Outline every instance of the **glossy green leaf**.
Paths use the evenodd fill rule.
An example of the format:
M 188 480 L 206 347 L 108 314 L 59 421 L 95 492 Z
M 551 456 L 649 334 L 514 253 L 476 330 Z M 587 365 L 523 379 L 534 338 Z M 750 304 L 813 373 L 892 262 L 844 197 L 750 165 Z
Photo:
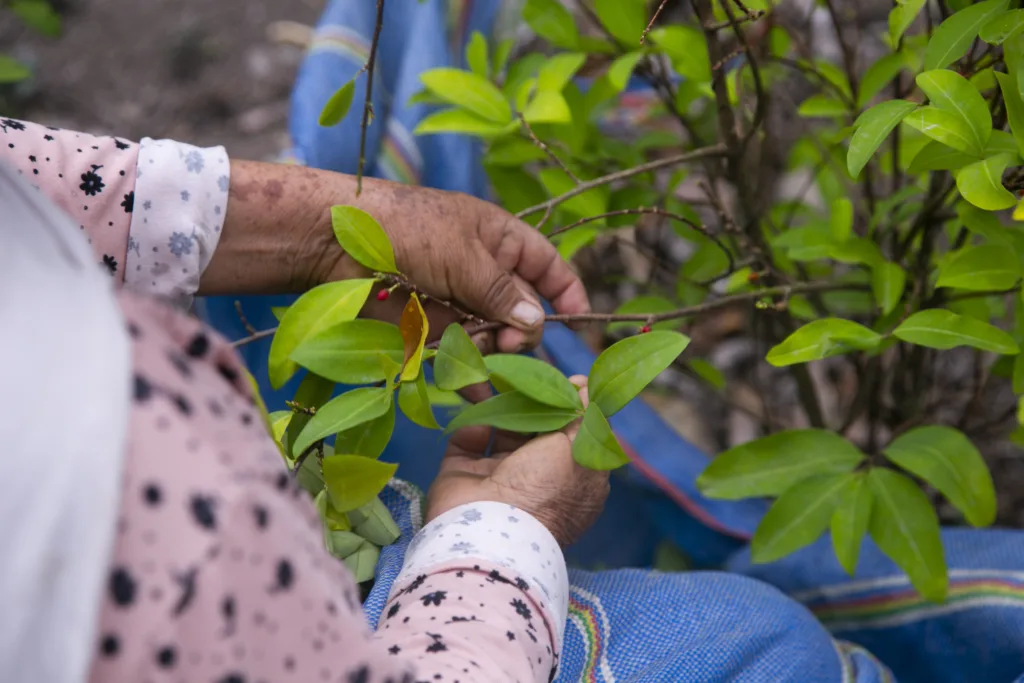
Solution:
M 578 410 L 553 407 L 538 402 L 516 391 L 509 391 L 498 395 L 480 403 L 467 407 L 450 422 L 444 433 L 449 433 L 464 427 L 476 425 L 486 425 L 514 432 L 527 433 L 556 431 L 566 426 L 580 415 Z
M 988 243 L 1007 246 L 1012 246 L 1012 238 L 1010 230 L 1003 225 L 996 214 L 979 209 L 966 202 L 958 202 L 957 207 L 957 214 L 959 219 L 970 232 L 982 236 Z
M 522 113 L 528 124 L 566 124 L 572 122 L 572 113 L 566 100 L 561 93 L 552 91 L 538 91 Z
M 847 162 L 849 173 L 856 178 L 875 152 L 897 125 L 909 114 L 917 108 L 917 104 L 903 100 L 891 100 L 879 104 L 864 112 L 855 123 L 856 129 L 850 141 Z
M 1007 289 L 1015 285 L 1021 276 L 1021 266 L 1020 261 L 1014 252 L 1001 245 L 968 246 L 957 252 L 939 268 L 937 287 L 950 287 L 974 291 L 982 291 Z
M 1016 155 L 1008 154 L 1000 154 L 962 168 L 956 173 L 957 187 L 963 197 L 972 204 L 982 209 L 993 211 L 1006 209 L 1015 206 L 1017 201 L 1013 194 L 1004 188 L 1001 177 L 1007 166 L 1016 161 Z
M 842 242 L 846 240 L 851 236 L 852 232 L 854 216 L 854 211 L 852 203 L 848 198 L 841 198 L 834 201 L 831 206 L 830 217 L 830 224 L 832 236 L 837 242 Z
M 552 406 L 571 410 L 576 409 L 582 410 L 583 405 L 576 388 L 557 368 L 541 360 L 527 356 L 508 354 L 496 354 L 485 357 L 484 361 L 493 378 L 496 374 L 509 386 L 535 401 Z
M 300 365 L 321 376 L 334 381 L 349 384 L 365 384 L 388 379 L 381 363 L 381 355 L 400 365 L 404 359 L 404 346 L 401 334 L 396 326 L 376 320 L 360 319 L 338 324 L 309 337 L 292 352 L 291 359 Z
M 434 379 L 439 389 L 450 391 L 455 391 L 473 385 L 488 382 L 488 372 L 481 354 L 463 327 L 457 324 L 451 324 L 446 329 L 442 337 L 434 364 Z
M 490 78 L 490 68 L 489 55 L 487 41 L 484 35 L 478 31 L 474 31 L 470 39 L 467 44 L 465 53 L 466 63 L 472 72 L 485 79 Z
M 539 90 L 551 91 L 560 93 L 583 65 L 586 59 L 586 55 L 581 53 L 561 53 L 549 59 L 541 67 L 538 73 L 537 86 Z
M 726 379 L 722 371 L 707 361 L 697 358 L 692 358 L 687 362 L 687 366 L 699 377 L 716 389 L 721 390 L 725 388 L 726 384 Z
M 934 602 L 941 602 L 945 599 L 948 586 L 948 578 L 937 516 L 928 498 L 915 483 L 905 476 L 884 468 L 875 468 L 868 473 L 868 481 L 874 500 L 869 525 L 869 533 L 881 550 L 906 572 L 913 586 L 926 598 Z
M 31 76 L 31 72 L 27 67 L 17 60 L 6 55 L 0 54 L 0 84 L 15 83 L 26 79 Z
M 751 541 L 751 558 L 754 563 L 765 563 L 772 562 L 812 543 L 820 537 L 828 528 L 843 491 L 851 485 L 856 475 L 845 473 L 841 474 L 817 476 L 801 481 L 786 489 L 772 505 L 760 522 Z
M 675 310 L 677 306 L 664 297 L 654 296 L 638 296 L 623 303 L 614 313 L 618 315 L 635 315 L 644 314 L 655 315 L 669 312 Z M 609 324 L 607 330 L 612 331 L 622 329 L 629 329 L 636 330 L 643 326 L 644 322 L 618 322 Z M 652 324 L 652 329 L 659 330 L 677 330 L 680 326 L 679 321 L 668 320 Z
M 26 25 L 43 35 L 50 37 L 60 36 L 62 26 L 61 17 L 46 0 L 13 0 L 7 7 Z
M 853 471 L 864 459 L 864 455 L 846 439 L 832 432 L 820 429 L 782 431 L 730 449 L 715 457 L 697 480 L 698 489 L 708 497 L 731 500 L 753 497 L 778 496 L 794 484 L 814 476 L 841 474 Z
M 979 152 L 983 150 L 988 142 L 993 127 L 988 105 L 978 90 L 960 74 L 946 69 L 939 69 L 918 74 L 916 82 L 934 106 L 960 116 L 970 129 Z
M 356 426 L 380 417 L 386 413 L 392 405 L 392 392 L 382 387 L 367 387 L 352 390 L 332 399 L 318 410 L 296 439 L 293 452 L 299 455 L 318 441 L 334 434 L 349 430 Z
M 627 46 L 639 46 L 641 37 L 647 23 L 645 3 L 641 0 L 594 0 L 594 9 L 603 26 L 616 38 Z
M 401 534 L 399 529 L 387 507 L 379 497 L 375 497 L 368 505 L 359 510 L 365 515 L 365 519 L 355 526 L 354 531 L 361 537 L 378 546 L 386 546 L 397 540 Z
M 283 443 L 287 454 L 293 457 L 300 455 L 293 447 L 298 436 L 308 423 L 312 416 L 309 411 L 316 411 L 331 399 L 335 388 L 335 383 L 308 371 L 300 383 L 293 398 L 294 405 L 302 409 L 295 413 L 288 425 Z
M 921 173 L 939 170 L 956 170 L 977 161 L 977 157 L 965 153 L 947 146 L 937 141 L 930 141 L 915 156 L 907 169 L 912 173 Z
M 906 67 L 906 59 L 903 54 L 898 53 L 886 55 L 874 63 L 865 72 L 860 82 L 857 105 L 861 107 L 865 106 Z
M 979 31 L 979 37 L 986 42 L 993 45 L 1000 45 L 1010 36 L 1024 29 L 1024 10 L 1017 9 L 1008 11 L 995 17 L 983 25 Z
M 982 148 L 978 143 L 970 126 L 962 117 L 954 113 L 928 105 L 912 112 L 903 119 L 904 123 L 919 131 L 927 136 L 959 151 L 979 157 L 982 153 Z
M 896 5 L 890 13 L 888 19 L 889 34 L 891 42 L 894 46 L 899 44 L 901 38 L 920 12 L 926 3 L 926 0 L 896 0 Z
M 463 108 L 484 119 L 498 123 L 509 123 L 512 119 L 512 113 L 507 100 L 500 90 L 488 80 L 474 73 L 452 68 L 438 68 L 423 72 L 419 77 L 429 91 L 453 105 Z
M 402 382 L 399 389 L 398 398 L 398 403 L 401 410 L 413 423 L 428 429 L 439 429 L 431 407 L 430 397 L 427 391 L 425 375 L 421 372 L 414 382 Z
M 389 442 L 393 433 L 395 422 L 395 409 L 392 401 L 386 413 L 379 417 L 338 433 L 335 442 L 335 452 L 342 454 L 358 455 L 371 458 L 378 458 L 382 454 Z
M 338 511 L 331 502 L 329 494 L 325 489 L 321 489 L 314 498 L 314 504 L 323 522 L 326 529 L 330 531 L 351 531 L 352 526 L 347 515 L 343 512 Z
M 779 344 L 769 350 L 765 360 L 777 367 L 781 367 L 808 362 L 846 353 L 856 349 L 867 350 L 876 348 L 883 338 L 878 333 L 853 321 L 836 318 L 827 318 L 810 322 L 795 331 Z
M 565 211 L 581 217 L 591 217 L 606 212 L 610 193 L 606 185 L 582 193 L 573 197 L 562 204 L 560 208 Z M 549 167 L 542 170 L 539 175 L 544 186 L 552 196 L 557 196 L 575 188 L 576 184 L 564 171 L 558 168 Z
M 590 403 L 584 414 L 579 431 L 572 444 L 572 454 L 575 461 L 582 466 L 590 469 L 604 471 L 616 469 L 630 463 L 629 459 L 616 438 L 607 420 L 596 405 Z
M 925 51 L 924 68 L 928 70 L 944 68 L 963 57 L 983 26 L 1005 10 L 1009 0 L 988 0 L 974 4 L 950 16 L 935 29 Z
M 605 416 L 613 416 L 635 397 L 685 350 L 690 341 L 688 337 L 674 332 L 653 331 L 648 333 L 629 337 L 614 344 L 599 355 L 592 367 L 588 385 L 590 402 L 597 405 Z
M 572 15 L 558 0 L 527 0 L 522 13 L 523 19 L 537 35 L 547 40 L 557 47 L 565 49 L 576 49 L 579 43 L 579 33 Z
M 284 385 L 299 367 L 291 358 L 292 352 L 302 343 L 319 332 L 333 325 L 354 319 L 360 311 L 371 291 L 374 281 L 370 279 L 337 281 L 318 286 L 304 294 L 287 309 L 273 338 L 268 359 L 268 368 L 271 385 L 276 389 Z
M 855 474 L 849 486 L 841 493 L 838 504 L 833 514 L 830 525 L 833 545 L 836 556 L 840 564 L 851 577 L 855 571 L 864 537 L 867 532 L 873 505 L 873 495 L 864 474 Z
M 913 429 L 899 436 L 882 451 L 888 459 L 903 469 L 914 474 L 932 485 L 963 513 L 968 522 L 975 527 L 988 526 L 996 520 L 996 495 L 990 472 L 981 455 L 964 433 L 957 429 L 944 426 L 926 426 Z
M 352 206 L 332 206 L 331 212 L 333 232 L 345 253 L 370 271 L 394 274 L 398 272 L 393 249 L 390 240 L 378 222 L 367 212 Z
M 802 102 L 798 109 L 798 114 L 803 117 L 810 118 L 820 117 L 823 118 L 830 118 L 843 116 L 849 113 L 848 106 L 843 102 L 833 97 L 819 94 L 820 95 L 812 95 Z
M 499 42 L 495 47 L 493 59 L 493 70 L 494 74 L 499 76 L 504 73 L 510 56 L 515 44 L 515 39 L 508 38 Z
M 996 71 L 995 75 L 999 84 L 1011 130 L 1016 144 L 1018 153 L 1024 154 L 1024 97 L 1022 97 L 1019 85 L 1013 77 Z M 1018 10 L 1018 12 L 1024 12 L 1024 10 Z
M 1001 354 L 1017 354 L 1020 348 L 1009 334 L 985 322 L 972 318 L 958 315 L 950 311 L 942 309 L 929 309 L 913 314 L 893 331 L 893 336 L 903 341 L 931 348 L 946 350 L 962 346 L 966 346 Z
M 354 98 L 355 86 L 354 80 L 350 80 L 333 93 L 324 106 L 320 114 L 318 122 L 320 126 L 328 127 L 337 125 L 342 121 L 349 111 Z
M 701 30 L 694 26 L 676 24 L 654 29 L 649 33 L 648 38 L 672 59 L 675 70 L 681 75 L 698 83 L 708 83 L 712 80 L 711 66 L 706 40 Z
M 643 52 L 631 52 L 617 58 L 611 65 L 607 72 L 608 81 L 612 86 L 616 92 L 620 92 L 626 88 L 637 64 L 644 55 Z
M 430 114 L 420 121 L 414 130 L 414 134 L 421 135 L 456 133 L 480 137 L 486 139 L 505 136 L 516 129 L 508 124 L 502 124 L 484 119 L 462 109 L 447 109 Z
M 899 302 L 905 289 L 906 279 L 906 273 L 898 264 L 886 262 L 875 267 L 872 271 L 872 290 L 879 307 L 884 315 L 891 312 Z
M 339 512 L 346 512 L 366 505 L 372 501 L 388 483 L 397 469 L 397 465 L 359 456 L 349 455 L 334 455 L 323 459 L 322 465 L 326 489 L 333 505 Z

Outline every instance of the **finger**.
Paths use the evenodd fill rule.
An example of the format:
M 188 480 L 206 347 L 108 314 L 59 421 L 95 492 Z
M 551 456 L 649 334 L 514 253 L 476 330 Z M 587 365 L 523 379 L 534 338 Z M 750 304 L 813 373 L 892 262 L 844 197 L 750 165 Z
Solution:
M 474 404 L 482 402 L 492 397 L 494 393 L 489 384 L 483 383 L 465 387 L 457 392 L 462 398 Z
M 459 451 L 455 455 L 475 457 L 483 457 L 491 438 L 492 428 L 484 425 L 478 425 L 463 428 L 454 432 L 449 440 L 449 444 Z M 445 454 L 446 458 L 453 452 L 450 447 Z
M 476 241 L 471 246 L 472 252 L 463 267 L 456 269 L 451 276 L 456 280 L 452 290 L 459 292 L 460 299 L 478 315 L 486 319 L 500 322 L 524 331 L 538 328 L 543 324 L 544 313 L 537 300 L 525 296 L 510 273 L 501 267 L 482 242 Z
M 511 327 L 500 329 L 495 337 L 498 350 L 503 353 L 518 353 L 533 348 L 540 343 L 543 331 L 543 325 L 524 331 Z M 526 297 L 532 300 L 540 300 L 536 292 L 527 282 L 517 275 L 513 275 L 513 279 L 520 290 Z
M 587 385 L 587 377 L 578 375 L 570 378 L 570 382 L 579 388 L 579 395 L 585 408 L 589 403 L 589 399 Z M 579 430 L 582 418 L 575 420 L 562 430 L 568 437 L 571 441 L 575 440 Z

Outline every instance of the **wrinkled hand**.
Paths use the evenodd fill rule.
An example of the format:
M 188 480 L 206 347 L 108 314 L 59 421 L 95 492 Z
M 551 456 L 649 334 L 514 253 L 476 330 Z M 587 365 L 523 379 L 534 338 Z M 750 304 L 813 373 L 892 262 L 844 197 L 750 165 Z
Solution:
M 503 502 L 525 510 L 546 526 L 562 546 L 572 544 L 597 519 L 609 492 L 609 474 L 580 467 L 572 458 L 571 443 L 579 427 L 578 421 L 560 432 L 549 434 L 529 441 L 524 437 L 501 432 L 496 434 L 492 457 L 483 457 L 491 431 L 488 427 L 470 427 L 456 432 L 450 442 L 438 475 L 428 492 L 426 522 L 462 504 L 484 501 Z M 571 380 L 578 386 L 585 387 L 587 378 L 575 377 Z M 580 395 L 586 405 L 588 392 L 583 388 Z
M 398 269 L 423 291 L 436 299 L 450 301 L 485 320 L 505 323 L 509 328 L 502 329 L 492 341 L 501 352 L 517 352 L 538 344 L 542 333 L 543 315 L 537 296 L 547 299 L 559 314 L 589 313 L 590 305 L 582 282 L 542 234 L 497 206 L 463 194 L 367 179 L 357 204 L 377 219 L 393 243 Z M 366 308 L 367 315 L 397 323 L 406 298 L 397 296 L 381 303 L 373 298 Z M 460 319 L 456 313 L 432 301 L 425 307 L 431 324 L 431 339 L 438 339 L 447 325 Z M 324 281 L 354 277 L 352 260 L 345 256 L 331 264 Z M 481 345 L 492 346 L 487 340 L 477 340 Z

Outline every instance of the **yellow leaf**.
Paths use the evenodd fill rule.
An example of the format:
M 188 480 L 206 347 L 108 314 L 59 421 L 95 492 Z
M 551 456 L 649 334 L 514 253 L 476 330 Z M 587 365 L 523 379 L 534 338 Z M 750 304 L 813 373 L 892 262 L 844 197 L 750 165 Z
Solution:
M 404 309 L 400 320 L 399 327 L 404 343 L 405 355 L 401 377 L 401 382 L 411 382 L 417 379 L 421 369 L 423 352 L 429 328 L 427 320 L 421 304 L 417 295 L 413 293 Z
M 1018 221 L 1024 221 L 1024 198 L 1018 204 L 1014 210 L 1012 216 L 1013 220 Z

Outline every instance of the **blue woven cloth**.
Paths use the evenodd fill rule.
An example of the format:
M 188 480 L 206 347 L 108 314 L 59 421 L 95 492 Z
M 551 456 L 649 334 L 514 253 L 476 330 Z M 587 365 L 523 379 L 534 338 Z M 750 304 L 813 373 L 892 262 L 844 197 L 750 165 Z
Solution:
M 832 556 L 828 538 L 772 565 L 752 566 L 745 545 L 767 507 L 761 501 L 727 502 L 704 499 L 695 488 L 696 475 L 707 465 L 708 457 L 683 440 L 646 405 L 635 401 L 611 420 L 635 463 L 615 478 L 607 510 L 584 539 L 566 552 L 572 567 L 647 567 L 657 541 L 670 538 L 699 566 L 728 570 L 665 575 L 645 570 L 573 571 L 570 619 L 558 681 L 786 682 L 1024 683 L 1024 534 L 1008 531 L 944 530 L 951 579 L 950 600 L 941 607 L 924 602 L 911 590 L 904 575 L 866 540 L 856 578 L 846 577 Z M 368 175 L 487 196 L 477 143 L 454 136 L 413 137 L 410 132 L 427 112 L 422 106 L 406 107 L 407 97 L 420 89 L 418 75 L 427 68 L 461 65 L 463 47 L 473 29 L 490 35 L 500 0 L 388 0 L 375 91 L 376 121 L 368 141 Z M 299 163 L 354 173 L 358 146 L 358 123 L 353 115 L 340 126 L 326 130 L 315 125 L 320 108 L 334 90 L 357 73 L 366 59 L 376 4 L 368 0 L 330 0 L 293 95 L 291 157 Z M 400 416 L 384 459 L 400 463 L 399 475 L 414 484 L 395 482 L 383 495 L 403 531 L 400 541 L 382 552 L 374 588 L 365 605 L 367 616 L 375 623 L 411 535 L 420 525 L 418 487 L 426 488 L 436 473 L 444 441 Z M 582 341 L 562 325 L 549 325 L 540 353 L 567 374 L 586 373 L 595 359 Z M 242 349 L 272 411 L 293 395 L 296 382 L 274 392 L 267 381 L 268 340 Z M 202 301 L 207 319 L 231 338 L 246 336 L 230 298 Z M 289 304 L 291 297 L 243 298 L 245 315 L 259 329 L 276 325 L 270 306 Z M 359 86 L 353 112 L 363 106 Z

